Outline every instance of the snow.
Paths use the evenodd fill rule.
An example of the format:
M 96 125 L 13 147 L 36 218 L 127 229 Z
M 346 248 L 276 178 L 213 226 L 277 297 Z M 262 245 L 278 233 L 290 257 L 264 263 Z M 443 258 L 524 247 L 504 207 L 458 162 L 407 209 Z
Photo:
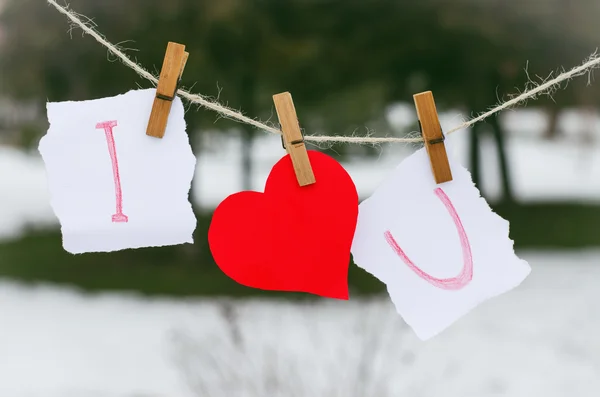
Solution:
M 533 266 L 532 276 L 513 292 L 488 301 L 430 342 L 420 342 L 396 314 L 387 298 L 341 302 L 321 299 L 311 303 L 288 303 L 256 300 L 236 301 L 151 299 L 133 295 L 110 294 L 90 295 L 73 290 L 47 286 L 23 286 L 4 280 L 0 285 L 0 396 L 39 397 L 284 396 L 438 396 L 593 397 L 600 386 L 600 291 L 597 286 L 600 276 L 600 251 L 575 253 L 521 253 Z M 223 314 L 225 302 L 231 302 L 234 320 L 227 320 Z M 242 342 L 236 347 L 229 335 L 237 330 Z M 236 385 L 248 394 L 237 394 Z
M 31 154 L 12 148 L 0 146 L 0 220 L 0 238 L 18 235 L 26 225 L 34 224 L 39 225 L 52 225 L 57 223 L 57 219 L 52 211 L 43 161 L 38 153 Z

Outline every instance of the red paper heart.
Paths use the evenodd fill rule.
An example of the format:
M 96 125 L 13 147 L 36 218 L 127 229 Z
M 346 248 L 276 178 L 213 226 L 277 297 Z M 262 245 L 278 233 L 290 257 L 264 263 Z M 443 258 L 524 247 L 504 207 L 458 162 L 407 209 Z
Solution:
M 348 300 L 348 285 L 347 280 L 351 246 L 357 222 L 358 212 L 358 195 L 353 181 L 341 165 L 331 157 L 316 151 L 307 151 L 317 183 L 302 187 L 298 184 L 290 156 L 286 155 L 273 168 L 267 180 L 264 193 L 254 192 L 242 192 L 229 196 L 215 210 L 209 230 L 208 239 L 213 258 L 224 273 L 237 282 L 246 286 L 266 290 L 310 293 L 331 298 Z

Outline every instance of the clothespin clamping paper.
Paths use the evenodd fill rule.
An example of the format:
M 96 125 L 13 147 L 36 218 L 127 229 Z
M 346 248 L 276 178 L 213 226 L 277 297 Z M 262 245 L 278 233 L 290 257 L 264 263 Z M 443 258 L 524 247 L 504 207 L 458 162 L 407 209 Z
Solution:
M 160 138 L 164 136 L 172 103 L 176 95 L 179 84 L 190 53 L 185 52 L 185 46 L 174 42 L 169 42 L 167 48 L 159 80 L 146 133 L 149 136 Z
M 290 92 L 284 92 L 273 96 L 274 103 L 282 130 L 282 138 L 283 146 L 290 155 L 298 182 L 300 186 L 305 186 L 315 184 L 316 180 L 312 169 L 302 133 L 299 124 L 296 112 Z
M 432 91 L 428 91 L 414 95 L 414 99 L 420 125 L 424 142 L 430 161 L 436 184 L 452 181 L 452 174 L 444 142 L 445 138 L 439 120 Z

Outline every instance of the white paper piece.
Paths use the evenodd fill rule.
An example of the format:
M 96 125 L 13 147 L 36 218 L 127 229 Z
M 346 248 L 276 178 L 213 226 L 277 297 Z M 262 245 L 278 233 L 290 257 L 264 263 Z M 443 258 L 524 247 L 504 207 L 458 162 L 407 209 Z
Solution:
M 509 223 L 493 212 L 474 185 L 469 172 L 456 161 L 450 159 L 453 181 L 436 186 L 425 149 L 421 149 L 401 163 L 394 172 L 376 191 L 372 196 L 360 204 L 358 224 L 353 243 L 352 252 L 355 263 L 385 283 L 397 311 L 423 341 L 435 336 L 486 299 L 503 293 L 519 285 L 531 271 L 529 265 L 514 254 L 513 242 L 509 237 Z
M 134 248 L 174 245 L 193 242 L 192 234 L 196 226 L 196 219 L 188 198 L 196 162 L 186 132 L 183 103 L 177 97 L 173 102 L 164 139 L 146 136 L 146 130 L 156 90 L 149 89 L 133 91 L 115 97 L 79 102 L 47 103 L 47 110 L 50 128 L 40 142 L 39 149 L 45 163 L 53 209 L 61 224 L 64 249 L 70 253 L 105 252 Z

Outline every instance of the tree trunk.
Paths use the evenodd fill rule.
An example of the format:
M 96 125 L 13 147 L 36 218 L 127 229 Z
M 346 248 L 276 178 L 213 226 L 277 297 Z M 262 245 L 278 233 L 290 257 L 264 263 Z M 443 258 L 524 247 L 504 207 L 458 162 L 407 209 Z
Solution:
M 470 135 L 469 160 L 469 169 L 472 176 L 472 179 L 476 187 L 481 191 L 480 185 L 481 181 L 480 154 L 480 139 L 481 124 L 477 123 L 472 128 Z
M 245 113 L 251 115 L 256 115 L 256 85 L 259 66 L 258 56 L 260 41 L 261 43 L 259 29 L 253 25 L 249 25 L 245 30 L 245 50 L 243 53 L 243 66 L 240 78 L 240 104 Z M 254 167 L 252 156 L 254 139 L 256 132 L 253 126 L 243 124 L 241 141 L 242 145 L 241 150 L 241 181 L 243 190 L 252 190 L 252 180 Z M 250 14 L 254 14 L 254 6 L 251 2 L 248 11 Z
M 192 150 L 197 159 L 201 156 L 202 151 L 201 142 L 202 142 L 200 134 L 196 126 L 198 123 L 195 121 L 196 117 L 200 117 L 199 115 L 195 114 L 189 118 L 189 122 L 186 128 Z M 199 212 L 199 207 L 200 199 L 197 194 L 195 189 L 198 183 L 197 169 L 195 169 L 194 174 L 191 185 L 190 196 L 190 201 L 195 213 Z
M 241 178 L 242 190 L 252 190 L 253 163 L 252 158 L 252 154 L 253 144 L 255 132 L 251 126 L 245 125 L 244 124 L 242 132 L 242 140 L 241 155 L 242 159 L 241 164 Z
M 498 155 L 500 175 L 503 195 L 500 199 L 506 202 L 513 202 L 514 198 L 508 162 L 507 157 L 504 131 L 497 116 L 491 116 L 488 122 L 492 128 L 492 132 L 496 145 Z
M 255 129 L 251 126 L 244 124 L 240 126 L 242 127 L 241 147 L 241 182 L 243 190 L 252 190 L 253 164 L 252 156 L 255 133 Z M 255 115 L 255 94 L 256 84 L 254 62 L 251 61 L 247 63 L 247 72 L 241 77 L 240 104 L 247 114 Z
M 549 122 L 546 132 L 545 130 L 544 138 L 549 139 L 553 139 L 557 137 L 558 133 L 558 118 L 560 111 L 558 107 L 554 106 L 548 109 Z
M 200 133 L 195 125 L 199 124 L 195 121 L 199 115 L 195 114 L 189 118 L 189 123 L 186 128 L 189 137 L 190 145 L 194 154 L 197 158 L 201 156 L 202 150 Z M 179 250 L 187 260 L 189 263 L 200 254 L 207 247 L 203 240 L 197 242 L 194 244 L 183 244 L 179 246 Z M 194 214 L 198 215 L 200 212 L 199 204 L 200 200 L 196 192 L 196 187 L 198 183 L 197 169 L 195 168 L 190 191 L 189 198 Z

